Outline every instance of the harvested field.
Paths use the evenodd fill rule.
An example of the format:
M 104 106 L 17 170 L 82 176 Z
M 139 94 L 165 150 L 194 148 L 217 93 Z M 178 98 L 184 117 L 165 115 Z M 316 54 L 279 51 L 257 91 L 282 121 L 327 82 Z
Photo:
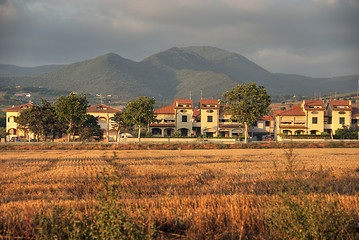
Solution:
M 38 232 L 40 222 L 36 217 L 41 210 L 46 209 L 50 212 L 54 204 L 61 206 L 66 210 L 75 210 L 76 216 L 82 219 L 91 215 L 100 200 L 97 194 L 110 186 L 116 197 L 116 204 L 135 222 L 146 227 L 148 234 L 152 225 L 155 232 L 150 238 L 167 239 L 267 239 L 288 236 L 281 233 L 274 233 L 268 215 L 277 203 L 285 199 L 286 194 L 300 198 L 300 202 L 315 202 L 320 201 L 319 208 L 333 205 L 337 200 L 341 211 L 359 220 L 359 148 L 320 148 L 315 149 L 240 149 L 204 150 L 58 150 L 16 151 L 2 151 L 0 157 L 0 235 L 0 239 L 8 237 L 41 238 L 42 234 Z M 347 233 L 348 240 L 354 236 Z

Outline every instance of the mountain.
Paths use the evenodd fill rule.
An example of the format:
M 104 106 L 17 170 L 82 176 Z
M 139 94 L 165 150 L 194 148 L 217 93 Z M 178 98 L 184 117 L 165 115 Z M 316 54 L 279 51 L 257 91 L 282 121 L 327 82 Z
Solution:
M 212 47 L 186 47 L 184 48 L 172 48 L 150 56 L 139 62 L 123 58 L 117 54 L 111 53 L 92 59 L 63 66 L 42 73 L 34 77 L 30 75 L 24 77 L 17 74 L 0 77 L 0 86 L 11 85 L 29 86 L 60 90 L 66 90 L 94 94 L 110 94 L 122 100 L 128 100 L 143 95 L 154 97 L 159 101 L 166 101 L 176 98 L 187 98 L 191 95 L 194 100 L 198 101 L 200 97 L 207 98 L 220 98 L 224 91 L 232 89 L 237 84 L 252 82 L 265 86 L 268 92 L 273 95 L 288 94 L 311 95 L 315 92 L 327 93 L 332 92 L 348 92 L 357 87 L 358 75 L 332 78 L 312 78 L 304 76 L 291 74 L 272 73 L 256 64 L 239 54 Z M 3 70 L 0 65 L 0 72 Z
M 0 64 L 0 76 L 8 76 L 6 77 L 13 76 L 34 76 L 54 70 L 63 66 L 65 65 L 47 65 L 35 67 L 21 67 L 13 65 Z

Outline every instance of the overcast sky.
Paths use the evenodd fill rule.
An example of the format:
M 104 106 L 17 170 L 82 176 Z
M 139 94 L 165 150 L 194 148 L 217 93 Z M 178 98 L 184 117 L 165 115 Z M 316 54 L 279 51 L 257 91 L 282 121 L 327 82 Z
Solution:
M 47 64 L 60 64 L 77 62 L 111 52 L 116 53 L 126 58 L 139 61 L 151 55 L 172 47 L 199 46 L 212 46 L 240 54 L 268 70 L 272 72 L 294 73 L 315 77 L 324 77 L 355 74 L 359 74 L 359 0 L 0 0 L 0 63 L 24 66 L 35 66 Z

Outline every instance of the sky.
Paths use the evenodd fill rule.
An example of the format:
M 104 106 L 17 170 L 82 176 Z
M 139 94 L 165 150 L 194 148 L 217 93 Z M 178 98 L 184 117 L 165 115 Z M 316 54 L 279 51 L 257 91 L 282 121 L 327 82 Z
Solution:
M 329 77 L 359 74 L 359 0 L 0 0 L 0 64 L 11 64 L 27 67 L 51 64 L 65 64 L 77 62 L 96 57 L 111 52 L 135 61 L 140 61 L 149 56 L 172 47 L 203 46 L 212 46 L 243 55 L 250 60 L 272 72 L 299 74 L 314 77 Z

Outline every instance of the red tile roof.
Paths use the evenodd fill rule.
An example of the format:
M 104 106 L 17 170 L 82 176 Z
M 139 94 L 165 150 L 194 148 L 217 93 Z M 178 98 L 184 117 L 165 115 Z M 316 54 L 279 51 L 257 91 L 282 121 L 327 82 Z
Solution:
M 181 108 L 192 109 L 193 107 L 193 100 L 191 99 L 174 99 L 174 107 L 177 108 Z M 177 105 L 189 105 L 189 108 L 188 106 L 186 107 L 180 107 Z
M 195 109 L 193 112 L 193 117 L 195 117 L 199 115 L 200 115 L 200 110 L 199 109 Z
M 200 102 L 200 108 L 205 109 L 218 109 L 219 107 L 219 99 L 201 99 Z M 216 107 L 205 106 L 208 105 L 216 105 Z
M 25 109 L 29 108 L 33 106 L 37 106 L 35 104 L 31 103 L 27 103 L 25 104 L 20 105 L 16 106 L 15 106 L 5 109 L 2 110 L 5 112 L 20 112 Z
M 87 107 L 87 112 L 90 113 L 116 113 L 120 111 L 122 111 L 118 109 L 104 104 L 98 104 L 93 106 L 92 106 L 88 108 Z
M 325 110 L 325 108 L 323 102 L 319 100 L 305 100 L 303 101 L 304 107 L 307 110 L 313 110 L 311 109 L 320 110 Z M 320 106 L 320 108 L 312 108 L 315 106 Z
M 352 107 L 349 100 L 331 100 L 333 101 L 329 101 L 329 103 L 332 107 L 333 110 L 345 111 L 352 110 Z M 347 107 L 345 108 L 339 108 L 341 107 Z
M 305 116 L 305 114 L 301 107 L 302 106 L 297 105 L 293 105 L 292 108 L 293 109 L 282 111 L 275 111 L 274 115 L 277 116 Z
M 270 121 L 274 119 L 274 117 L 272 116 L 263 116 L 262 118 L 258 118 L 261 120 Z
M 173 105 L 170 105 L 160 108 L 154 110 L 154 113 L 159 114 L 173 114 L 175 113 L 174 108 L 174 106 Z

